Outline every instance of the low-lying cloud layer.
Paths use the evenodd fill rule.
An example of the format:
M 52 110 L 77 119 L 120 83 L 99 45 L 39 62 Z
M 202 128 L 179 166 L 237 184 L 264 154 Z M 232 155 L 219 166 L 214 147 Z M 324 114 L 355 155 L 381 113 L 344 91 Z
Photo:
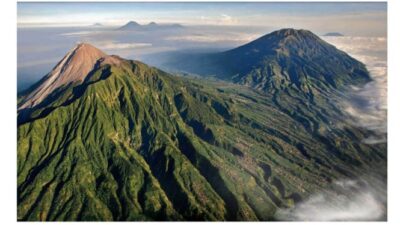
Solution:
M 130 49 L 134 49 L 139 48 L 150 47 L 153 45 L 150 43 L 138 43 L 134 42 L 128 43 L 120 43 L 112 41 L 102 41 L 100 42 L 96 42 L 93 44 L 100 46 L 104 50 L 113 50 Z
M 127 58 L 140 60 L 158 67 L 162 64 L 162 59 L 157 55 L 177 51 L 184 51 L 188 49 L 205 49 L 220 50 L 233 48 L 249 42 L 273 30 L 272 28 L 247 27 L 224 27 L 223 31 L 220 26 L 195 26 L 191 27 L 187 26 L 183 29 L 168 31 L 164 30 L 147 32 L 119 32 L 115 28 L 103 27 L 37 29 L 19 29 L 18 51 L 18 84 L 24 88 L 34 81 L 45 75 L 64 54 L 78 42 L 89 42 L 110 54 L 115 54 Z M 372 76 L 373 81 L 360 88 L 354 88 L 350 93 L 344 93 L 352 100 L 343 104 L 348 114 L 355 118 L 351 122 L 358 126 L 362 126 L 383 134 L 379 137 L 375 136 L 369 138 L 364 141 L 370 144 L 385 142 L 387 105 L 386 100 L 387 93 L 386 58 L 386 37 L 346 37 L 322 37 L 327 41 L 366 64 Z M 51 37 L 43 44 L 43 35 Z M 20 80 L 29 81 L 24 83 Z
M 384 37 L 324 37 L 324 39 L 352 56 L 366 65 L 373 80 L 362 87 L 355 87 L 348 93 L 345 94 L 349 96 L 350 101 L 343 103 L 349 115 L 353 117 L 354 120 L 352 121 L 354 125 L 361 126 L 377 132 L 377 136 L 370 137 L 363 141 L 368 144 L 374 144 L 386 142 L 387 122 L 387 39 Z
M 336 181 L 324 190 L 314 194 L 304 201 L 289 209 L 280 209 L 276 214 L 276 220 L 295 221 L 367 221 L 386 220 L 387 214 L 387 188 L 385 176 L 381 174 L 374 178 L 372 175 L 362 176 L 369 179 L 367 180 L 361 178 L 356 180 L 342 180 Z M 356 126 L 360 126 L 374 131 L 375 135 L 369 137 L 363 140 L 365 144 L 378 144 L 386 142 L 387 122 L 387 59 L 386 61 L 387 43 L 386 38 L 380 37 L 322 37 L 327 41 L 349 54 L 366 65 L 373 80 L 362 87 L 354 87 L 348 92 L 343 94 L 347 96 L 350 101 L 341 101 L 346 111 L 352 118 L 349 122 Z
M 324 191 L 311 196 L 310 198 L 292 208 L 279 210 L 276 214 L 276 219 L 287 221 L 369 221 L 386 220 L 386 186 L 382 184 L 376 184 L 372 185 L 365 181 L 361 180 L 341 180 L 333 183 L 331 187 Z M 376 185 L 382 186 L 382 190 L 377 189 Z
M 222 42 L 245 42 L 243 43 L 249 42 L 259 37 L 258 35 L 253 35 L 238 33 L 233 35 L 229 33 L 228 34 L 224 33 L 220 33 L 218 34 L 213 35 L 195 34 L 187 34 L 189 35 L 174 36 L 168 37 L 164 40 L 177 41 L 184 41 L 196 43 L 197 42 L 211 43 Z
M 250 41 L 269 31 L 264 28 L 255 27 L 227 26 L 219 26 L 204 25 L 200 26 L 185 26 L 179 29 L 154 29 L 145 31 L 141 30 L 123 31 L 116 29 L 119 27 L 97 27 L 93 26 L 81 27 L 32 28 L 18 28 L 18 84 L 19 90 L 26 88 L 46 74 L 65 54 L 69 50 L 78 42 L 88 42 L 109 54 L 114 54 L 126 58 L 140 60 L 159 67 L 157 55 L 166 52 L 179 51 L 189 49 L 229 49 Z M 226 15 L 221 15 L 221 20 L 234 22 L 234 19 Z

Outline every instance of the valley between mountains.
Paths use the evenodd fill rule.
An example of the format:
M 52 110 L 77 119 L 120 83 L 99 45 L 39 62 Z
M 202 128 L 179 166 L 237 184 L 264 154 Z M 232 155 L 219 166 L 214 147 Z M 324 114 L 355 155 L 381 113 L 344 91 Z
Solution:
M 322 192 L 336 180 L 379 177 L 382 183 L 386 183 L 386 143 L 369 144 L 363 141 L 376 132 L 355 126 L 340 103 L 347 100 L 346 93 L 352 86 L 360 86 L 372 81 L 365 65 L 306 30 L 283 29 L 266 35 L 252 42 L 225 52 L 172 59 L 168 64 L 175 69 L 199 75 L 203 78 L 177 76 L 137 61 L 109 55 L 88 43 L 77 44 L 50 72 L 34 85 L 18 95 L 18 169 L 18 221 L 159 221 L 163 220 L 252 221 L 277 220 L 277 211 L 296 207 L 315 193 Z M 343 196 L 353 195 L 350 191 Z

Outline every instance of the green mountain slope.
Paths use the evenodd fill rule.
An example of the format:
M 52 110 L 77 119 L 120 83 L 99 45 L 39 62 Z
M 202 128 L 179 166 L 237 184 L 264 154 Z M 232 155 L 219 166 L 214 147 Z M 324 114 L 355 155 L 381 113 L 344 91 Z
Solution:
M 327 124 L 333 124 L 332 118 L 341 121 L 345 116 L 345 110 L 340 108 L 341 103 L 348 100 L 350 86 L 361 86 L 371 81 L 370 77 L 365 65 L 334 46 L 326 42 L 310 31 L 306 30 L 286 29 L 281 29 L 265 35 L 251 42 L 228 51 L 218 53 L 186 55 L 172 57 L 168 67 L 174 69 L 202 75 L 206 77 L 211 76 L 227 81 L 247 86 L 268 96 L 276 107 L 289 116 L 302 120 L 311 133 L 320 129 L 320 120 Z
M 325 41 L 321 39 L 310 31 L 304 30 L 284 29 L 273 32 L 244 45 L 225 52 L 210 54 L 197 55 L 178 57 L 170 61 L 169 66 L 175 69 L 182 70 L 203 75 L 214 76 L 218 78 L 248 85 L 262 91 L 272 93 L 276 91 L 287 90 L 293 91 L 295 89 L 310 95 L 319 93 L 322 90 L 327 91 L 333 88 L 338 88 L 348 85 L 355 85 L 365 83 L 371 80 L 364 65 Z
M 105 56 L 97 61 L 90 73 L 81 81 L 66 83 L 34 107 L 18 110 L 18 220 L 26 221 L 51 220 L 107 221 L 114 220 L 274 220 L 275 211 L 279 208 L 289 207 L 328 185 L 333 180 L 346 177 L 351 178 L 375 168 L 381 168 L 375 172 L 385 174 L 386 162 L 386 144 L 368 145 L 361 141 L 371 133 L 337 120 L 335 116 L 341 113 L 333 111 L 319 116 L 330 107 L 302 106 L 297 108 L 309 117 L 302 116 L 286 107 L 293 103 L 293 99 L 260 93 L 242 86 L 179 78 L 136 61 L 125 60 L 115 56 Z M 20 103 L 25 102 L 29 95 L 25 92 L 19 99 Z

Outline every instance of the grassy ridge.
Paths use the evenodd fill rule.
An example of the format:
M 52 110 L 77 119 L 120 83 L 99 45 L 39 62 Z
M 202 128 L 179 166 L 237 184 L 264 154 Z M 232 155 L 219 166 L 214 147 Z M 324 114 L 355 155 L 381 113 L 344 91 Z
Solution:
M 288 207 L 327 185 L 336 178 L 355 176 L 379 165 L 384 172 L 386 165 L 386 145 L 366 145 L 361 142 L 369 133 L 339 121 L 340 109 L 328 104 L 324 96 L 318 96 L 314 99 L 318 104 L 312 105 L 295 95 L 283 92 L 261 93 L 236 85 L 175 77 L 135 61 L 126 61 L 120 66 L 104 65 L 94 70 L 85 83 L 60 90 L 62 94 L 52 96 L 40 106 L 22 116 L 18 128 L 18 220 L 78 220 L 87 221 L 110 220 L 273 220 L 277 207 Z

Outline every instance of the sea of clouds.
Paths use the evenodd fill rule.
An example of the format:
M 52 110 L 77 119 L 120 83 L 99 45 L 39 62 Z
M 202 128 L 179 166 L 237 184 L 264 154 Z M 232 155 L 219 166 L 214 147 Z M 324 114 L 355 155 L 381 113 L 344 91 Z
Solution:
M 334 182 L 327 189 L 312 195 L 307 199 L 294 207 L 286 209 L 279 209 L 275 215 L 277 220 L 290 221 L 377 221 L 386 220 L 387 216 L 387 209 L 386 205 L 387 201 L 386 196 L 386 186 L 384 182 L 368 181 L 361 179 L 356 180 L 341 180 Z
M 251 41 L 262 35 L 266 32 L 265 28 L 253 27 L 227 26 L 215 26 L 203 25 L 201 26 L 186 26 L 182 29 L 165 29 L 146 31 L 121 31 L 114 27 L 70 27 L 24 28 L 18 28 L 18 89 L 20 91 L 28 87 L 49 72 L 62 57 L 79 42 L 88 42 L 109 54 L 114 54 L 129 59 L 141 60 L 153 66 L 161 66 L 163 58 L 159 55 L 164 55 L 176 51 L 184 51 L 196 49 L 208 50 L 229 49 Z
M 376 131 L 377 135 L 372 136 L 364 140 L 367 144 L 374 144 L 386 142 L 387 124 L 387 39 L 384 37 L 324 37 L 325 40 L 333 45 L 349 54 L 366 65 L 373 80 L 362 87 L 353 87 L 351 91 L 345 94 L 350 97 L 350 101 L 343 103 L 347 111 L 353 118 L 352 123 L 355 125 L 364 127 L 371 130 Z
M 369 174 L 357 179 L 351 180 L 339 180 L 335 181 L 326 189 L 312 195 L 297 205 L 291 208 L 279 209 L 275 215 L 277 220 L 292 221 L 378 221 L 387 219 L 387 190 L 386 177 L 381 175 L 373 175 Z M 387 125 L 387 39 L 384 37 L 322 37 L 328 42 L 334 45 L 339 49 L 344 51 L 365 64 L 373 80 L 361 87 L 354 87 L 347 93 L 342 93 L 348 96 L 350 100 L 342 102 L 347 112 L 352 118 L 350 122 L 354 125 L 359 126 L 375 131 L 375 135 L 367 138 L 363 141 L 368 144 L 376 144 L 386 142 Z

